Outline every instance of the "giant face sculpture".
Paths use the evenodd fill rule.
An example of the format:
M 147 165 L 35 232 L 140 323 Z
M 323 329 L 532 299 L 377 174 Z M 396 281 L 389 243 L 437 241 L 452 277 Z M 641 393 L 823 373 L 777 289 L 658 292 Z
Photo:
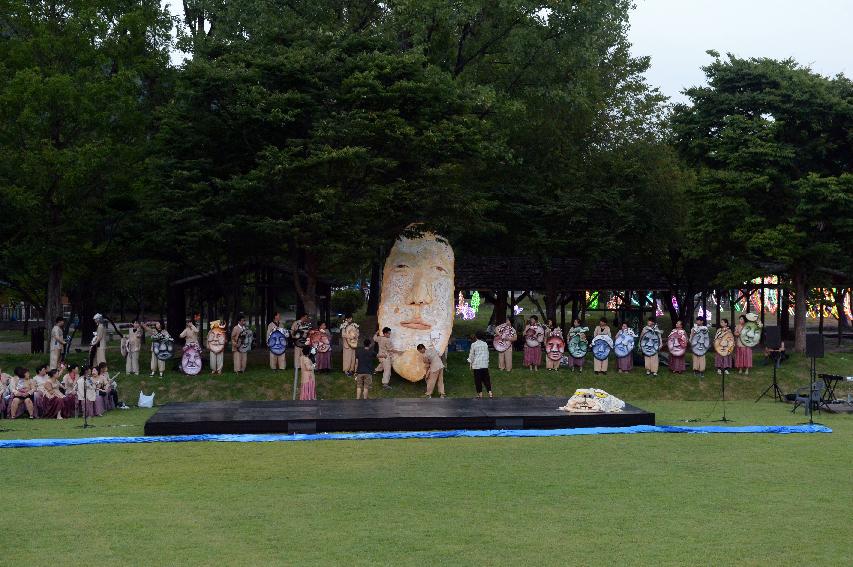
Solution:
M 183 349 L 181 364 L 182 369 L 185 374 L 193 376 L 199 374 L 202 368 L 201 351 L 199 345 L 195 343 L 187 344 Z
M 400 237 L 395 243 L 389 254 L 384 267 L 381 299 L 378 312 L 379 328 L 391 328 L 391 347 L 394 352 L 393 368 L 402 377 L 413 382 L 422 379 L 426 368 L 421 356 L 416 349 L 418 344 L 434 347 L 440 354 L 445 351 L 451 334 L 454 311 L 454 256 L 452 248 L 442 239 L 431 233 L 426 233 L 417 238 Z

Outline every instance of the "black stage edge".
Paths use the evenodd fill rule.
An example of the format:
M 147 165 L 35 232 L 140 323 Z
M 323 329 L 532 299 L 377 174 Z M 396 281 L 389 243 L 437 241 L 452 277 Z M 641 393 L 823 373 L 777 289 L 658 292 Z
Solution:
M 287 433 L 450 430 L 461 429 L 548 429 L 611 426 L 655 425 L 655 414 L 627 404 L 621 413 L 567 413 L 556 409 L 566 403 L 566 398 L 519 397 L 476 400 L 459 398 L 401 398 L 362 400 L 278 401 L 229 401 L 170 403 L 164 406 L 145 423 L 144 435 Z

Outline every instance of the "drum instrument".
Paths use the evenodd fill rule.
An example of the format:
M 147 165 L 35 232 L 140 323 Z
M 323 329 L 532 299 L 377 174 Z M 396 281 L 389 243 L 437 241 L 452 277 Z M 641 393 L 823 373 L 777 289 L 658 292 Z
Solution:
M 493 346 L 497 352 L 504 352 L 512 347 L 512 343 L 517 339 L 517 333 L 514 327 L 508 323 L 504 323 L 495 328 L 495 335 L 493 341 Z
M 308 322 L 300 322 L 296 322 L 296 326 L 291 333 L 291 337 L 296 347 L 302 348 L 308 344 L 308 334 L 311 329 L 311 324 Z
M 714 347 L 715 352 L 721 356 L 729 356 L 733 353 L 735 346 L 735 339 L 733 333 L 730 328 L 719 328 L 715 334 Z
M 744 346 L 752 348 L 756 346 L 760 343 L 762 330 L 761 324 L 759 320 L 759 316 L 755 313 L 750 313 L 745 315 L 747 321 L 741 331 L 740 336 L 740 341 Z
M 607 334 L 599 334 L 594 337 L 591 343 L 591 348 L 594 358 L 600 361 L 606 360 L 609 356 L 614 346 L 614 340 Z
M 348 348 L 353 349 L 358 348 L 358 341 L 360 333 L 359 325 L 353 322 L 343 325 L 341 329 L 341 334 Z
M 202 353 L 200 345 L 197 343 L 188 343 L 183 347 L 181 363 L 181 368 L 184 373 L 191 376 L 194 376 L 200 373 L 202 368 Z
M 238 351 L 242 353 L 247 353 L 251 351 L 253 346 L 254 335 L 252 330 L 246 327 L 239 333 L 238 338 Z
M 267 345 L 270 352 L 275 356 L 279 356 L 285 352 L 287 345 L 287 338 L 284 329 L 277 327 L 270 334 L 267 340 Z
M 321 329 L 311 329 L 308 334 L 308 344 L 316 349 L 316 351 L 322 353 L 329 352 L 331 348 L 330 339 L 328 333 L 320 330 Z
M 686 355 L 687 341 L 686 333 L 681 329 L 674 329 L 668 337 L 667 344 L 668 349 L 671 355 L 678 357 Z
M 659 353 L 662 346 L 662 340 L 661 333 L 657 326 L 653 328 L 647 328 L 642 334 L 640 338 L 640 348 L 645 356 L 653 356 Z
M 174 346 L 174 341 L 166 332 L 161 334 L 155 334 L 152 338 L 152 349 L 155 356 L 158 360 L 162 360 L 164 361 L 172 358 Z
M 529 326 L 525 331 L 525 342 L 526 346 L 533 348 L 539 347 L 544 341 L 544 330 L 542 326 L 537 324 L 538 325 Z
M 632 329 L 628 329 L 625 331 L 620 330 L 617 334 L 614 343 L 614 350 L 617 357 L 621 358 L 627 356 L 629 356 L 635 347 L 637 334 Z
M 710 338 L 709 331 L 707 326 L 696 326 L 693 330 L 690 340 L 690 344 L 692 353 L 697 356 L 704 356 L 708 351 L 710 347 Z

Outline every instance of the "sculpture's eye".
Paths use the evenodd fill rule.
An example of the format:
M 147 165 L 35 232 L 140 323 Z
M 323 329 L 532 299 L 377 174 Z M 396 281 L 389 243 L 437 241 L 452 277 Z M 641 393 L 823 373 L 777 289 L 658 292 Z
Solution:
M 409 266 L 401 263 L 402 264 L 398 264 L 394 267 L 397 269 L 405 269 L 409 268 Z
M 448 273 L 446 269 L 440 266 L 435 266 L 436 271 L 437 271 L 440 273 L 444 274 Z

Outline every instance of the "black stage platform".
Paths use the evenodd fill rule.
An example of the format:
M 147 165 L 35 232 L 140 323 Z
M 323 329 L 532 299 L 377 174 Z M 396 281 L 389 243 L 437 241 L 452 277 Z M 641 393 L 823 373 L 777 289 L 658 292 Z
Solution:
M 230 401 L 171 403 L 164 406 L 145 423 L 145 435 L 272 433 L 354 432 L 369 431 L 414 431 L 472 429 L 547 429 L 610 426 L 655 425 L 655 415 L 628 404 L 622 413 L 569 414 L 556 409 L 566 403 L 566 398 L 529 397 L 525 398 L 501 398 L 480 400 L 457 398 L 434 399 L 402 398 L 363 400 L 280 401 Z

